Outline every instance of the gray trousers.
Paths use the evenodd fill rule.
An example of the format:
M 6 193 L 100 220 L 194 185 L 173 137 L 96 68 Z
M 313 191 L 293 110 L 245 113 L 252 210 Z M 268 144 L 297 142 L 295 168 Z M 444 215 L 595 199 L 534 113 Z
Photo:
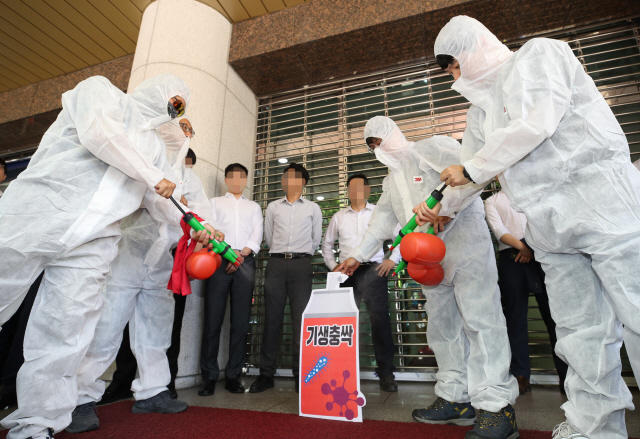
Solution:
M 261 349 L 261 364 L 260 373 L 271 377 L 275 374 L 277 366 L 277 357 L 279 350 L 279 342 L 287 296 L 289 300 L 293 329 L 293 376 L 299 376 L 299 361 L 301 326 L 302 314 L 309 300 L 312 289 L 312 270 L 311 259 L 307 257 L 295 259 L 271 258 L 269 261 L 266 269 L 265 288 L 265 318 Z

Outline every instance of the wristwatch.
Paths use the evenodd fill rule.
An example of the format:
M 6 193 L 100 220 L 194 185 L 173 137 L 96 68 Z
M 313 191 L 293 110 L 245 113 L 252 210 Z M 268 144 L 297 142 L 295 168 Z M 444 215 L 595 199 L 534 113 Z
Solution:
M 469 180 L 473 183 L 475 184 L 475 182 L 471 177 L 467 171 L 466 168 L 463 167 L 463 176 Z

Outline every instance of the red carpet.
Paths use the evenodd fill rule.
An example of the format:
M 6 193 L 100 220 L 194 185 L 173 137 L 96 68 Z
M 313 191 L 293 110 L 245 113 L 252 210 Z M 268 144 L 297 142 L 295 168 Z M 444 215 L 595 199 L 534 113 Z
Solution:
M 253 411 L 197 407 L 191 407 L 184 413 L 173 415 L 151 414 L 131 414 L 132 401 L 125 401 L 99 408 L 101 428 L 95 431 L 81 434 L 71 434 L 63 432 L 56 435 L 56 439 L 144 439 L 149 438 L 192 439 L 249 438 L 289 438 L 322 439 L 343 438 L 348 439 L 397 438 L 461 439 L 470 427 L 441 426 L 412 423 L 366 420 L 362 423 L 355 423 L 302 418 L 296 415 Z M 531 431 L 521 431 L 520 439 L 550 439 L 550 432 Z M 6 431 L 1 431 L 0 435 L 2 439 L 6 438 Z

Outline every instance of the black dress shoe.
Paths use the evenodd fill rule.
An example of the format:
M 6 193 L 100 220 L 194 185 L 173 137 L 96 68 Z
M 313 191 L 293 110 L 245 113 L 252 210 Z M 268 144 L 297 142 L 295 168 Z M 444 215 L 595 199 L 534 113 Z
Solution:
M 129 387 L 124 386 L 120 383 L 112 382 L 106 390 L 101 399 L 96 405 L 100 405 L 109 404 L 115 402 L 133 397 L 133 393 Z
M 214 394 L 215 390 L 216 381 L 205 381 L 200 387 L 198 393 L 199 396 L 210 396 Z
M 273 378 L 262 374 L 250 385 L 250 393 L 260 393 L 266 391 L 266 390 L 274 387 L 274 382 Z
M 380 387 L 383 391 L 390 392 L 397 392 L 398 390 L 398 386 L 393 375 L 389 375 L 389 376 L 380 377 Z
M 241 383 L 236 379 L 227 379 L 225 385 L 225 389 L 231 393 L 239 394 L 244 393 L 245 393 L 245 389 Z

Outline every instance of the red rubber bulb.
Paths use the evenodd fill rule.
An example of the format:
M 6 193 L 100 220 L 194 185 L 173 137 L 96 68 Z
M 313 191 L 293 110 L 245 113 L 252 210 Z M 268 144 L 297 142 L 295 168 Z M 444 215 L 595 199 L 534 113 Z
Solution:
M 412 279 L 421 284 L 427 286 L 434 286 L 440 284 L 444 277 L 444 271 L 441 265 L 437 264 L 427 265 L 420 265 L 412 263 L 408 263 L 408 268 L 407 266 L 408 273 Z
M 205 249 L 193 253 L 187 258 L 186 265 L 186 269 L 189 276 L 195 279 L 202 280 L 207 279 L 213 275 L 215 271 L 219 268 L 222 262 L 222 259 L 220 255 Z
M 444 242 L 436 236 L 425 233 L 414 232 L 408 234 L 401 239 L 400 250 L 403 259 L 410 263 L 421 265 L 438 264 L 444 259 L 446 252 L 446 248 Z

